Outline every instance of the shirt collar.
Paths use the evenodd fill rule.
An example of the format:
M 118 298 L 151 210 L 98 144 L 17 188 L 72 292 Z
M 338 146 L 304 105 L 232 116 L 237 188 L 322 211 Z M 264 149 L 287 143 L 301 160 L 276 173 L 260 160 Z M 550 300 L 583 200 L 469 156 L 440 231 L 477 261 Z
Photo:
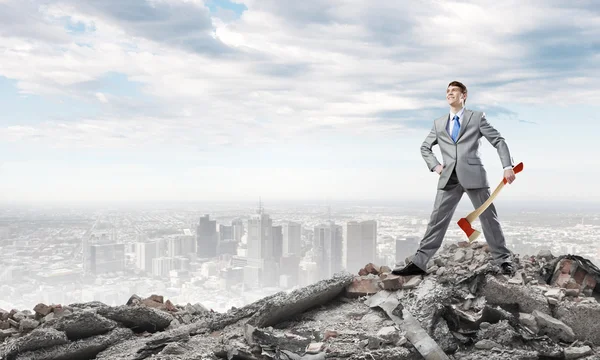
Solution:
M 458 115 L 459 119 L 462 119 L 462 116 L 464 112 L 465 108 L 464 105 L 463 107 L 457 114 L 452 113 L 452 111 L 450 111 L 450 120 L 452 120 L 456 114 L 457 115 Z

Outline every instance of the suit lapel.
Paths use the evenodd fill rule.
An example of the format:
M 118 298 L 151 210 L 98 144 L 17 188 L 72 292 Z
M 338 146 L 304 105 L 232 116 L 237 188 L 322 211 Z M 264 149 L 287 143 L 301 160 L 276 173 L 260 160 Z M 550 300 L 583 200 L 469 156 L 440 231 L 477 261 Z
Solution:
M 438 122 L 438 129 L 441 129 L 441 133 L 451 142 L 453 142 L 452 138 L 451 137 L 448 133 L 447 127 L 449 119 L 449 114 L 445 116 L 443 116 L 437 120 Z
M 471 118 L 472 114 L 471 110 L 465 109 L 463 113 L 463 119 L 461 122 L 459 132 L 457 139 L 457 143 L 466 130 L 466 128 Z

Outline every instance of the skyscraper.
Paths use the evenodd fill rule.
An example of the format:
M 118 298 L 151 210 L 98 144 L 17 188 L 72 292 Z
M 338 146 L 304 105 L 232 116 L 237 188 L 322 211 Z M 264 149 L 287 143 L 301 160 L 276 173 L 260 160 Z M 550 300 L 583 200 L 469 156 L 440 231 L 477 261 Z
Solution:
M 249 288 L 260 286 L 271 286 L 276 284 L 278 278 L 277 267 L 277 263 L 275 260 L 275 249 L 273 241 L 273 231 L 272 220 L 269 215 L 264 213 L 261 205 L 256 214 L 251 217 L 248 221 L 247 234 L 247 254 L 248 264 L 245 269 L 244 274 L 244 282 Z
M 319 225 L 314 228 L 314 242 L 315 252 L 317 256 L 317 263 L 321 273 L 321 278 L 330 278 L 334 274 L 342 270 L 343 240 L 342 226 L 336 224 L 332 221 L 327 222 L 329 223 Z
M 173 257 L 184 256 L 188 257 L 195 252 L 195 247 L 194 240 L 192 236 L 182 235 L 178 235 L 180 236 L 169 238 L 167 240 L 167 253 L 168 257 Z
M 302 229 L 299 223 L 292 222 L 288 222 L 283 225 L 283 241 L 282 252 L 283 256 L 297 255 L 301 255 L 302 250 L 301 237 L 301 233 Z
M 242 219 L 234 219 L 233 221 L 232 219 L 233 234 L 233 238 L 236 242 L 240 243 L 244 234 L 244 225 Z
M 377 254 L 377 222 L 374 220 L 361 221 L 363 222 L 351 221 L 346 224 L 346 269 L 351 273 L 355 274 L 368 263 L 375 263 Z
M 197 232 L 196 236 L 197 244 L 197 253 L 200 258 L 209 258 L 216 257 L 217 253 L 218 235 L 216 229 L 216 220 L 210 220 L 208 215 L 200 217 L 199 223 L 197 227 Z
M 123 271 L 125 268 L 125 244 L 95 244 L 90 247 L 90 259 L 91 265 L 90 269 L 93 274 L 99 274 L 111 272 Z
M 136 258 L 136 267 L 148 273 L 152 273 L 152 260 L 159 257 L 159 244 L 156 240 L 152 242 L 139 242 L 135 244 Z
M 230 240 L 234 239 L 234 230 L 233 225 L 229 226 L 227 225 L 219 224 L 219 241 L 223 241 Z
M 272 230 L 273 256 L 277 263 L 282 256 L 283 238 L 283 230 L 281 225 L 277 225 L 279 226 L 274 226 L 273 225 Z
M 272 226 L 272 219 L 261 210 L 258 214 L 252 216 L 248 221 L 248 231 L 247 244 L 248 250 L 247 257 L 255 259 L 264 259 L 273 257 Z

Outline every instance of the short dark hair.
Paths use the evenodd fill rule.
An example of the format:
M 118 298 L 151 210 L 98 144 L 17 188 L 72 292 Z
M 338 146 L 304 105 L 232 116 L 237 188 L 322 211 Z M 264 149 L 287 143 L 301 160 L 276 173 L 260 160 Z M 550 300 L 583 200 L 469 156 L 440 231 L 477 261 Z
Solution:
M 453 86 L 457 86 L 457 87 L 461 88 L 462 92 L 463 93 L 467 94 L 467 87 L 462 83 L 458 81 L 453 81 L 449 83 L 447 87 Z M 466 103 L 466 98 L 464 101 L 465 105 Z

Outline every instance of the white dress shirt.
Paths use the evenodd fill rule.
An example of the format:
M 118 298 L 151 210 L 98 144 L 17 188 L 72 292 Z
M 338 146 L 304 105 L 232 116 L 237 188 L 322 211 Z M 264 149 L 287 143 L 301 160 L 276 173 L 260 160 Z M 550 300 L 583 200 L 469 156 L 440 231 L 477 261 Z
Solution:
M 453 121 L 455 115 L 458 115 L 459 119 L 458 120 L 459 123 L 462 127 L 462 119 L 464 111 L 465 108 L 463 106 L 456 114 L 452 112 L 452 109 L 450 112 L 450 117 L 447 126 L 447 130 L 449 134 L 451 136 L 455 123 L 454 119 Z M 505 170 L 514 168 L 512 166 L 508 166 L 503 169 Z
M 464 107 L 460 109 L 462 110 L 457 111 L 459 112 L 455 114 L 450 111 L 450 116 L 448 126 L 448 131 L 451 136 L 454 126 L 455 122 L 453 119 L 455 115 L 458 115 L 459 119 L 458 120 L 461 125 L 462 125 L 462 119 L 464 111 Z

